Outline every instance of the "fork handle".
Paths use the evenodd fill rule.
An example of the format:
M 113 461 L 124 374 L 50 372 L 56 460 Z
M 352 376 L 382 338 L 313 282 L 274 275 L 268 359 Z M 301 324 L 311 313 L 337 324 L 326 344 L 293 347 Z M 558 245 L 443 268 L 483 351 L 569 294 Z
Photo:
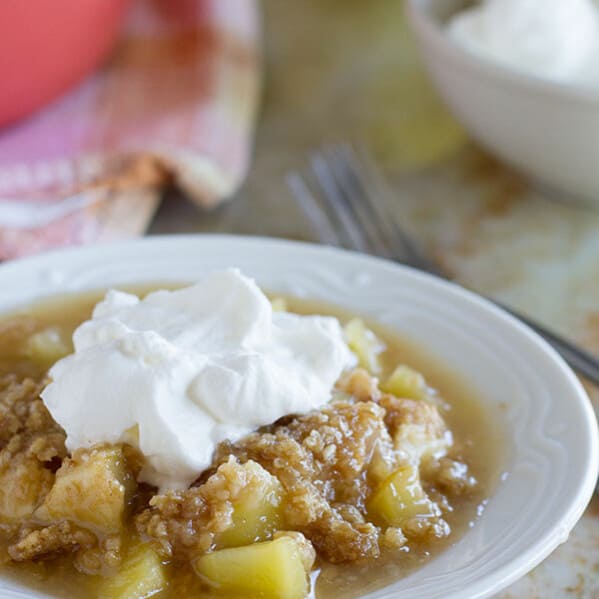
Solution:
M 554 348 L 573 370 L 582 375 L 595 384 L 599 386 L 599 358 L 584 350 L 549 330 L 539 323 L 503 304 L 491 298 L 487 298 L 493 303 L 508 313 L 527 325 L 543 338 Z
M 599 358 L 591 353 L 586 351 L 548 329 L 536 321 L 491 297 L 483 296 L 489 301 L 509 314 L 525 324 L 539 335 L 553 347 L 564 360 L 577 374 L 581 375 L 599 387 Z M 444 280 L 450 280 L 436 265 L 418 254 L 420 262 L 416 267 Z
M 493 298 L 488 296 L 483 297 L 501 309 L 525 324 L 539 335 L 554 348 L 564 360 L 577 374 L 581 375 L 599 387 L 599 358 L 546 328 L 536 321 Z M 434 264 L 429 261 L 418 265 L 419 269 L 445 280 L 450 280 Z

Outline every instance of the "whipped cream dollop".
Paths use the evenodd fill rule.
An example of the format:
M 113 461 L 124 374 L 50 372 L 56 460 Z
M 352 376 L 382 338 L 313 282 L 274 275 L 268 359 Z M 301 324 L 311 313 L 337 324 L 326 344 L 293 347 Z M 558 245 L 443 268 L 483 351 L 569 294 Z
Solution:
M 234 440 L 287 414 L 302 414 L 328 403 L 335 381 L 355 359 L 345 343 L 340 323 L 333 317 L 305 316 L 275 311 L 255 282 L 234 269 L 207 274 L 194 285 L 180 290 L 152 292 L 143 299 L 131 294 L 112 290 L 94 309 L 92 318 L 79 326 L 73 336 L 75 352 L 56 363 L 50 371 L 51 382 L 41 395 L 52 416 L 67 432 L 67 449 L 85 448 L 100 443 L 128 442 L 139 448 L 146 462 L 139 479 L 162 488 L 185 488 L 210 464 L 216 444 L 226 439 Z
M 459 13 L 449 21 L 449 33 L 461 45 L 477 54 L 526 73 L 566 83 L 572 83 L 599 87 L 599 2 L 595 0 L 485 0 L 480 4 Z

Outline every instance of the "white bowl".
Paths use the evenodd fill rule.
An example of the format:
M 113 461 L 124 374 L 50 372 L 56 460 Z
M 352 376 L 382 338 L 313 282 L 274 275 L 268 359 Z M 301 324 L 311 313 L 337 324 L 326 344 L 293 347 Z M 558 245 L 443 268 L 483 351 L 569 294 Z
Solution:
M 442 96 L 455 116 L 481 144 L 517 169 L 565 194 L 599 204 L 599 90 L 581 88 L 549 81 L 517 72 L 480 57 L 464 49 L 447 35 L 445 25 L 449 17 L 469 3 L 462 0 L 407 0 L 408 18 L 416 35 L 427 67 Z
M 373 319 L 415 340 L 472 383 L 492 411 L 497 411 L 498 425 L 504 428 L 506 452 L 503 469 L 509 475 L 499 483 L 479 521 L 454 546 L 416 572 L 390 586 L 367 596 L 371 598 L 478 598 L 494 594 L 530 570 L 562 542 L 581 515 L 594 489 L 598 466 L 597 425 L 590 403 L 578 380 L 555 352 L 537 335 L 484 300 L 456 286 L 387 261 L 325 247 L 277 240 L 223 236 L 174 236 L 57 252 L 0 265 L 0 311 L 5 311 L 41 297 L 136 282 L 189 282 L 207 271 L 236 265 L 269 290 L 330 302 Z M 11 582 L 0 579 L 0 597 L 42 597 Z

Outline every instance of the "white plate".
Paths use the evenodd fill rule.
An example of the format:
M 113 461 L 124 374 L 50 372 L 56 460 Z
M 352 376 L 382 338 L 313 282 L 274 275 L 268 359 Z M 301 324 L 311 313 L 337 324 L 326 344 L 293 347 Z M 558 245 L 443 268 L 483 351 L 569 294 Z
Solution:
M 223 236 L 173 236 L 56 252 L 0 266 L 0 312 L 44 296 L 137 282 L 191 281 L 203 272 L 236 265 L 269 290 L 330 302 L 373 319 L 415 340 L 467 379 L 494 408 L 505 405 L 501 415 L 506 432 L 506 453 L 504 469 L 510 475 L 500 483 L 481 519 L 456 545 L 405 579 L 367 596 L 373 598 L 431 599 L 480 598 L 496 593 L 530 570 L 562 542 L 581 515 L 594 489 L 598 467 L 597 425 L 590 403 L 579 381 L 553 350 L 534 333 L 477 296 L 424 274 L 378 259 L 318 246 L 266 239 Z M 43 597 L 7 581 L 0 580 L 0 597 Z

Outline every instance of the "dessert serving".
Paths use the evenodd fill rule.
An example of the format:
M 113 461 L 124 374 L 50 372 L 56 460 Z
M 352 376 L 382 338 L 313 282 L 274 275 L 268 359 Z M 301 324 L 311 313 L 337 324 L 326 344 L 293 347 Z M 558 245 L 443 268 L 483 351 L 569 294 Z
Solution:
M 136 294 L 110 290 L 102 299 L 96 294 L 45 302 L 6 316 L 0 325 L 0 562 L 4 573 L 57 596 L 114 599 L 153 597 L 263 597 L 267 599 L 356 596 L 404 576 L 452 543 L 480 515 L 494 473 L 492 445 L 482 409 L 469 389 L 416 349 L 353 315 L 291 298 L 269 300 L 253 281 L 234 269 L 209 273 L 189 287 Z

